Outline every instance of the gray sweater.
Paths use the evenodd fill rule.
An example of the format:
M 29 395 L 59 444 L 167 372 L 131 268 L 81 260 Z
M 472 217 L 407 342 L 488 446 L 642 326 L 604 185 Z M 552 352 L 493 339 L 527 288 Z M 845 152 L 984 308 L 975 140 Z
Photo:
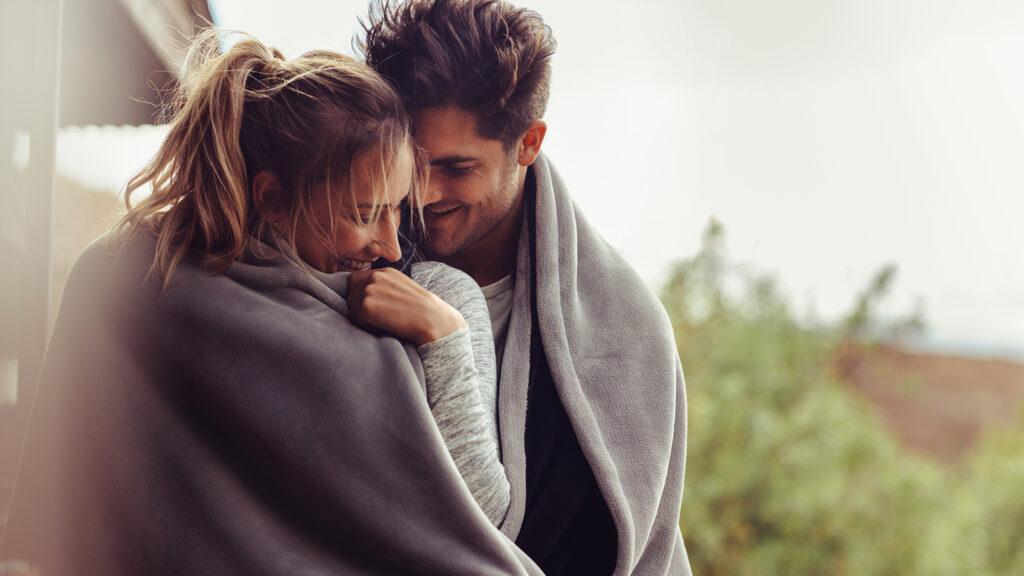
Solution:
M 488 311 L 484 297 L 476 283 L 464 273 L 436 262 L 423 262 L 413 265 L 412 278 L 457 309 L 469 325 L 443 338 L 417 347 L 422 360 L 429 406 L 445 442 L 459 471 L 477 502 L 494 525 L 500 527 L 508 510 L 510 488 L 498 451 L 498 431 L 494 408 L 496 392 L 495 358 Z

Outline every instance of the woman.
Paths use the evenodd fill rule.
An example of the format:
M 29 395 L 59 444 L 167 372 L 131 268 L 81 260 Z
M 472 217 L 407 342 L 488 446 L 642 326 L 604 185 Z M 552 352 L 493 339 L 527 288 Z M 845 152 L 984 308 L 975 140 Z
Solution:
M 409 122 L 393 89 L 366 67 L 338 54 L 314 51 L 289 63 L 250 37 L 218 56 L 218 37 L 211 31 L 193 46 L 168 136 L 153 161 L 128 184 L 128 213 L 112 233 L 87 249 L 72 271 L 45 363 L 14 496 L 5 555 L 37 561 L 48 574 L 118 574 L 533 573 L 538 569 L 496 529 L 508 507 L 508 485 L 498 459 L 493 420 L 482 408 L 473 358 L 493 356 L 485 306 L 472 279 L 436 264 L 418 264 L 413 273 L 456 305 L 449 304 L 395 270 L 369 270 L 376 260 L 399 260 L 397 229 L 405 205 L 415 206 L 426 163 L 411 141 Z M 148 185 L 153 193 L 134 205 L 130 196 Z M 471 343 L 467 319 L 481 337 Z

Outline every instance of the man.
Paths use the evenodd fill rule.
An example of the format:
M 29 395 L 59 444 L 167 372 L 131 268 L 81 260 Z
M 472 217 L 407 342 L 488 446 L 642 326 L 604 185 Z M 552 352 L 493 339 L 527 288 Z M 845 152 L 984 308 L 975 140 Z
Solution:
M 669 324 L 659 303 L 628 265 L 599 237 L 573 203 L 556 171 L 540 152 L 547 128 L 542 118 L 546 106 L 555 40 L 539 15 L 501 0 L 409 0 L 396 6 L 385 1 L 372 6 L 362 47 L 368 63 L 398 88 L 412 116 L 416 141 L 430 155 L 431 173 L 424 203 L 423 254 L 464 270 L 482 286 L 491 312 L 500 376 L 497 405 L 501 451 L 511 487 L 511 505 L 501 529 L 548 574 L 689 574 L 688 560 L 677 523 L 682 494 L 686 428 L 684 383 Z

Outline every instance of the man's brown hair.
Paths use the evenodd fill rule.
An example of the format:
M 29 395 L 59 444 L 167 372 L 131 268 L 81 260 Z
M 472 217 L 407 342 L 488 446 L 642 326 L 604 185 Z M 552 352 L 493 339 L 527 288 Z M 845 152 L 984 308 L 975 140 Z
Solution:
M 508 150 L 532 123 L 543 116 L 548 99 L 550 80 L 550 60 L 557 46 L 550 29 L 536 12 L 518 8 L 503 0 L 407 0 L 398 5 L 386 0 L 375 0 L 371 5 L 367 22 L 363 22 L 366 37 L 359 44 L 367 63 L 396 87 L 410 112 L 453 105 L 474 115 L 481 137 L 502 141 Z

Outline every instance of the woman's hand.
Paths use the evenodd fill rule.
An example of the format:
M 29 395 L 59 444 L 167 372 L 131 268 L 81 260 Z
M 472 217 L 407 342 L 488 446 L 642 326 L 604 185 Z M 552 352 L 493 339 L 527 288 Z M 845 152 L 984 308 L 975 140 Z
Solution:
M 385 268 L 354 272 L 350 276 L 347 301 L 352 322 L 365 329 L 377 329 L 414 343 L 418 346 L 440 339 L 466 326 L 466 322 L 456 310 L 437 296 L 423 288 L 410 278 L 395 269 Z

